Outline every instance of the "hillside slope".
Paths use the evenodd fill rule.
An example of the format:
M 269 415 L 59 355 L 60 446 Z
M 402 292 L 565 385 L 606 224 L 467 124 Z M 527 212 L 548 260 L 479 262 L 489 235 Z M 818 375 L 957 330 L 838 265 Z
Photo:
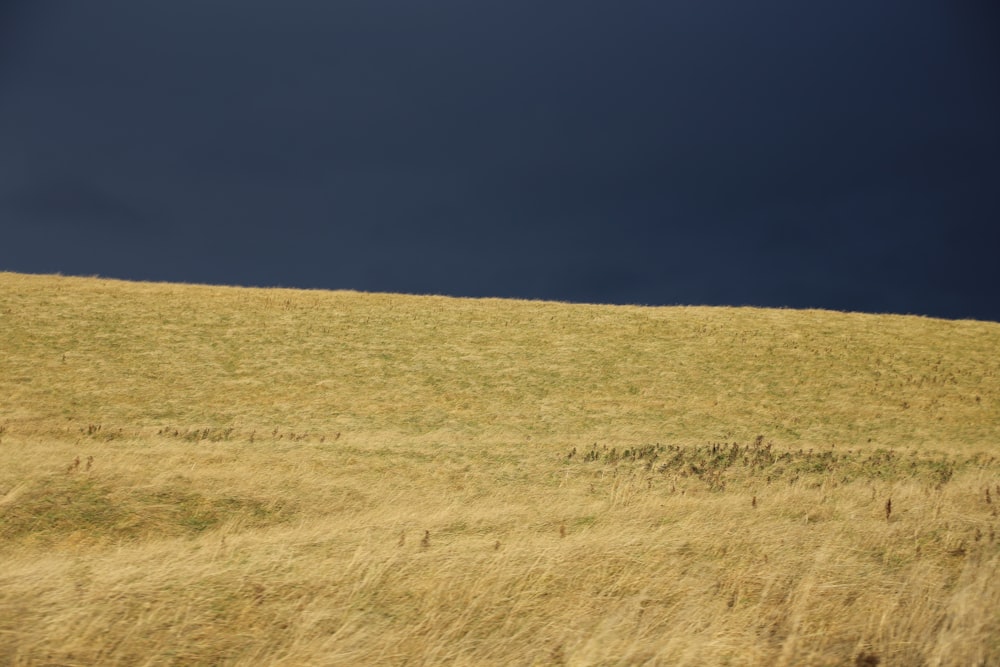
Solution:
M 127 429 L 171 427 L 326 433 L 384 432 L 509 439 L 531 436 L 569 443 L 615 440 L 623 444 L 676 440 L 686 442 L 741 439 L 763 434 L 790 445 L 931 446 L 942 449 L 995 446 L 1000 436 L 1000 324 L 814 311 L 687 307 L 649 308 L 313 291 L 242 289 L 0 274 L 0 395 L 8 399 L 4 418 L 12 428 L 58 430 L 75 423 Z
M 1000 324 L 812 311 L 685 307 L 651 308 L 315 291 L 210 287 L 0 273 L 0 665 L 359 665 L 917 665 L 1000 664 Z

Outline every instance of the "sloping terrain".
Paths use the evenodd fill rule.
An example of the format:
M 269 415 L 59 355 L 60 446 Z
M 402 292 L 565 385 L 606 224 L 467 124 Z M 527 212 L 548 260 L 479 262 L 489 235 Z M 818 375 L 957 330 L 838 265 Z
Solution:
M 991 664 L 1000 662 L 1000 460 L 1000 323 L 812 311 L 687 307 L 651 308 L 293 290 L 208 287 L 0 273 L 0 560 L 0 663 L 19 664 L 874 664 Z

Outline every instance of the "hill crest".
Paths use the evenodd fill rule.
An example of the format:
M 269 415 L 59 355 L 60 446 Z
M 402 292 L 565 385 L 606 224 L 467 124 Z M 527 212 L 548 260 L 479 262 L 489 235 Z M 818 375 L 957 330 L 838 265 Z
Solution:
M 790 445 L 817 446 L 832 444 L 891 446 L 983 447 L 996 443 L 1000 432 L 1000 324 L 909 316 L 750 308 L 612 306 L 333 291 L 220 287 L 1 273 L 0 278 L 0 345 L 7 353 L 0 363 L 0 394 L 7 396 L 7 423 L 46 429 L 70 423 L 153 429 L 171 427 L 337 433 L 368 431 L 462 437 L 638 442 L 749 439 L 761 433 Z

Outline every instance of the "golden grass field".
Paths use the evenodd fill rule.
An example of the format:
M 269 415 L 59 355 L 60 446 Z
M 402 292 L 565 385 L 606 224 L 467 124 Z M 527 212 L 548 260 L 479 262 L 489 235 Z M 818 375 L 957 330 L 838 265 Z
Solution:
M 1000 665 L 1000 323 L 814 311 L 692 307 L 630 307 L 295 290 L 228 288 L 0 273 L 0 665 Z

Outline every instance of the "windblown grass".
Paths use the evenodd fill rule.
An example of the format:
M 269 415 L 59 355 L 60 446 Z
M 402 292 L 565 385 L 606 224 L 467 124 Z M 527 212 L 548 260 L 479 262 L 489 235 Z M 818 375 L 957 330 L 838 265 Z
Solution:
M 332 292 L 222 288 L 0 274 L 0 664 L 194 665 L 516 664 L 943 665 L 1000 664 L 1000 324 L 825 312 L 719 308 L 642 308 Z

